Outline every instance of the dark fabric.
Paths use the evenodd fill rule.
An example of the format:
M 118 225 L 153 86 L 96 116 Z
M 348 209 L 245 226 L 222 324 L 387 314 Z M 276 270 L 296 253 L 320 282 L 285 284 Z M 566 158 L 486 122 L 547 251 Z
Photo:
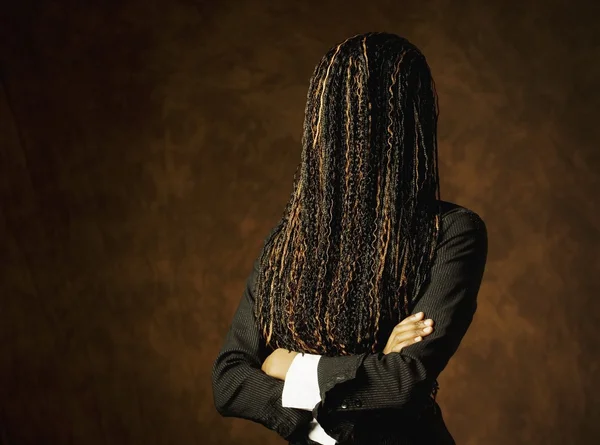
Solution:
M 313 414 L 328 434 L 344 445 L 372 445 L 455 444 L 444 423 L 439 405 L 431 399 L 432 388 L 437 384 L 437 378 L 457 349 L 471 322 L 477 307 L 477 297 L 487 259 L 487 232 L 484 222 L 475 212 L 452 203 L 442 202 L 442 231 L 431 273 L 431 278 L 413 309 L 413 313 L 421 311 L 435 322 L 435 331 L 420 342 L 403 349 L 400 353 L 369 353 L 335 357 L 322 356 L 319 362 L 318 373 L 321 401 L 312 412 L 281 407 L 282 382 L 263 373 L 259 367 L 270 352 L 260 335 L 252 312 L 254 287 L 259 264 L 257 259 L 223 346 L 213 366 L 213 389 L 215 406 L 223 416 L 244 418 L 261 424 L 274 431 L 294 445 L 315 445 L 305 435 Z

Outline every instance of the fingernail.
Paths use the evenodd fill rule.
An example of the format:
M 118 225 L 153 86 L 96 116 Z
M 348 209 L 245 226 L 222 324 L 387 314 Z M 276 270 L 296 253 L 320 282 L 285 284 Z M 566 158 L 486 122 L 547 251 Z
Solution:
M 431 326 L 433 324 L 433 320 L 429 319 L 424 322 L 427 325 Z
M 419 336 L 415 338 L 415 341 L 418 342 L 422 340 L 422 338 L 423 337 Z
M 427 327 L 422 330 L 425 332 L 431 332 L 432 328 L 431 327 Z
M 415 314 L 415 318 L 417 318 L 423 314 L 423 312 L 417 312 L 419 313 Z

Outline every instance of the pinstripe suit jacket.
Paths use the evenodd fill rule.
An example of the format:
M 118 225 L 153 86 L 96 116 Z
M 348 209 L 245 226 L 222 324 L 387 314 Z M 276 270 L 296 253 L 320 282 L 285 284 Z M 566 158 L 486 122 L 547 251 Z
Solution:
M 477 296 L 483 275 L 487 256 L 487 231 L 484 223 L 476 213 L 458 205 L 442 201 L 441 235 L 429 282 L 413 308 L 414 313 L 421 311 L 435 322 L 434 332 L 398 353 L 366 353 L 347 356 L 321 356 L 318 367 L 318 377 L 321 399 L 312 412 L 282 407 L 281 396 L 284 382 L 269 376 L 261 371 L 262 362 L 271 352 L 260 335 L 253 314 L 253 293 L 259 264 L 257 259 L 226 337 L 213 366 L 213 392 L 215 405 L 220 415 L 247 419 L 259 423 L 276 432 L 292 445 L 315 445 L 307 436 L 308 425 L 314 416 L 326 432 L 341 445 L 449 445 L 455 443 L 444 422 L 439 405 L 431 396 L 439 375 L 457 349 L 473 318 L 477 305 Z

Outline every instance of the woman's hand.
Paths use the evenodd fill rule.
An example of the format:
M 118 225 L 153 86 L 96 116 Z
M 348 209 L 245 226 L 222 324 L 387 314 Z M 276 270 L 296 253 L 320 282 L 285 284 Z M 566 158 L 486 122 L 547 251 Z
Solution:
M 392 352 L 400 352 L 403 348 L 422 340 L 423 336 L 428 335 L 433 332 L 433 320 L 429 319 L 421 321 L 424 315 L 422 311 L 406 318 L 396 325 L 392 331 L 385 347 L 383 351 L 386 355 Z
M 271 353 L 265 360 L 260 369 L 268 375 L 281 380 L 284 380 L 290 366 L 294 358 L 299 353 L 282 348 L 278 348 Z

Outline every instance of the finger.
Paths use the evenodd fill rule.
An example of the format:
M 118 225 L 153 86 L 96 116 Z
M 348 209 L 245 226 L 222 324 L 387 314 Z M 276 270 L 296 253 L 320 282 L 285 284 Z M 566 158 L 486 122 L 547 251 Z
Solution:
M 415 327 L 399 332 L 395 332 L 390 335 L 387 342 L 386 347 L 392 347 L 397 344 L 414 338 L 420 336 L 426 336 L 433 332 L 433 328 L 429 326 L 425 326 L 424 328 L 420 329 Z
M 426 319 L 428 320 L 418 321 L 412 322 L 404 324 L 399 324 L 394 327 L 392 331 L 395 332 L 401 332 L 409 330 L 426 328 L 424 327 L 429 326 L 433 326 L 434 324 L 433 320 L 431 319 Z
M 423 312 L 420 312 L 409 316 L 402 320 L 399 324 L 405 324 L 419 320 L 422 318 L 423 318 L 424 314 Z
M 420 331 L 414 331 L 410 332 L 406 332 L 394 338 L 389 340 L 384 350 L 384 354 L 388 354 L 391 352 L 399 352 L 402 348 L 423 340 L 423 336 L 424 337 L 430 334 L 428 333 L 423 333 Z
M 419 320 L 424 315 L 422 312 L 412 315 L 408 317 L 394 327 L 390 333 L 386 347 L 387 348 L 393 347 L 394 345 L 406 340 L 406 339 L 420 335 L 428 335 L 434 330 L 430 329 L 424 330 L 427 326 L 433 328 L 434 323 L 432 319 L 422 320 L 424 321 Z M 419 331 L 422 330 L 416 334 L 415 331 Z
M 404 341 L 396 345 L 395 345 L 391 348 L 391 352 L 401 352 L 402 349 L 407 347 L 415 343 L 422 341 L 422 337 L 419 336 L 414 338 L 410 340 Z
M 391 339 L 390 344 L 393 345 L 406 341 L 410 341 L 410 340 L 420 336 L 427 336 L 433 332 L 433 327 L 429 326 L 424 327 L 426 328 L 418 329 L 413 329 L 394 334 L 395 335 L 389 339 Z
M 430 318 L 424 319 L 424 317 L 423 313 L 421 312 L 422 315 L 417 315 L 408 317 L 403 320 L 394 327 L 394 329 L 401 329 L 401 327 L 406 326 L 417 323 L 421 323 L 422 324 L 424 323 L 428 325 L 433 325 L 434 321 Z
M 423 321 L 412 321 L 404 324 L 400 323 L 393 328 L 391 334 L 395 334 L 416 329 L 421 329 L 427 326 L 433 326 L 434 324 L 433 319 L 428 319 Z

